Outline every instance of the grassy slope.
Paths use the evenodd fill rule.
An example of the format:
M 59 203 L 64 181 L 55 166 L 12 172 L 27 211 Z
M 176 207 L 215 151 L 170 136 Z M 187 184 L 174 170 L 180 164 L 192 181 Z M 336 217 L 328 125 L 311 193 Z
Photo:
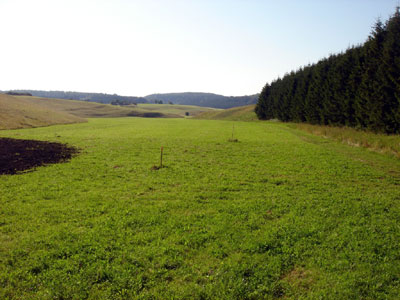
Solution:
M 144 116 L 142 115 L 148 111 L 139 110 L 138 112 L 135 106 L 115 106 L 107 104 L 103 104 L 91 102 L 72 100 L 52 99 L 48 98 L 32 97 L 21 97 L 22 99 L 33 102 L 38 103 L 43 106 L 50 109 L 58 111 L 66 112 L 73 115 L 80 117 L 90 118 L 105 117 L 116 117 L 139 116 Z M 177 117 L 176 115 L 164 114 L 162 116 L 173 117 Z
M 205 112 L 196 116 L 196 118 L 201 119 L 220 120 L 243 121 L 253 121 L 257 120 L 257 117 L 254 111 L 255 105 L 249 105 L 247 106 L 237 107 L 229 109 L 222 110 L 216 111 Z
M 49 166 L 21 175 L 0 177 L 0 299 L 7 299 L 185 299 L 277 299 L 398 299 L 400 286 L 400 260 L 398 248 L 400 241 L 400 163 L 398 159 L 313 136 L 277 123 L 261 122 L 235 122 L 235 133 L 240 142 L 228 143 L 233 122 L 203 120 L 122 118 L 118 119 L 92 119 L 83 124 L 0 132 L 4 136 L 59 141 L 82 148 L 81 154 L 68 163 Z M 151 166 L 158 163 L 160 146 L 165 146 L 164 161 L 167 167 L 156 171 L 150 170 Z
M 82 118 L 113 117 L 126 117 L 130 116 L 145 117 L 158 117 L 179 118 L 184 117 L 186 112 L 189 112 L 190 116 L 196 115 L 205 111 L 213 111 L 216 109 L 193 106 L 162 104 L 164 105 L 150 104 L 140 104 L 136 106 L 115 106 L 90 102 L 69 100 L 54 99 L 35 97 L 19 96 L 18 97 L 0 94 L 0 129 L 7 129 L 24 128 L 45 126 L 49 125 L 82 122 L 86 120 Z
M 11 129 L 33 127 L 46 126 L 56 124 L 61 124 L 83 122 L 86 120 L 62 111 L 54 110 L 53 108 L 44 106 L 29 99 L 0 94 L 0 129 Z
M 400 158 L 400 135 L 388 135 L 369 132 L 347 127 L 338 127 L 318 125 L 314 125 L 303 123 L 295 123 L 293 124 L 289 124 L 290 127 L 300 129 L 310 133 L 339 141 L 352 146 L 358 146 L 370 149 L 370 150 L 382 153 L 392 154 Z
M 34 97 L 24 97 L 17 97 L 29 101 L 39 103 L 47 108 L 72 114 L 81 117 L 89 118 L 92 117 L 118 117 L 137 116 L 142 117 L 149 113 L 157 113 L 164 117 L 184 117 L 186 111 L 190 112 L 190 115 L 195 115 L 201 112 L 213 110 L 216 109 L 193 106 L 161 104 L 139 104 L 136 106 L 113 106 L 113 105 L 90 102 L 71 100 L 54 99 Z
M 96 103 L 83 101 L 55 99 L 34 97 L 22 97 L 25 99 L 32 99 L 30 100 L 41 104 L 42 106 L 50 108 L 54 110 L 65 112 L 77 116 L 86 118 L 105 117 L 126 117 L 133 110 L 109 105 Z

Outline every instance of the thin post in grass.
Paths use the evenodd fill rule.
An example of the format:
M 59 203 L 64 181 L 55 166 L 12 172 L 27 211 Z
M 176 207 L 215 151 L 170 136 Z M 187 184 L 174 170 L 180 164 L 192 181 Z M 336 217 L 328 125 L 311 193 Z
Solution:
M 160 164 L 159 166 L 155 165 L 154 164 L 151 168 L 151 170 L 158 170 L 162 168 L 163 168 L 163 148 L 164 150 L 163 145 L 160 150 Z
M 234 139 L 234 131 L 235 127 L 233 122 L 232 127 L 232 132 L 231 139 L 228 139 L 229 142 L 238 142 L 238 139 Z
M 164 167 L 163 166 L 162 164 L 163 154 L 163 146 L 161 147 L 160 162 L 160 168 Z

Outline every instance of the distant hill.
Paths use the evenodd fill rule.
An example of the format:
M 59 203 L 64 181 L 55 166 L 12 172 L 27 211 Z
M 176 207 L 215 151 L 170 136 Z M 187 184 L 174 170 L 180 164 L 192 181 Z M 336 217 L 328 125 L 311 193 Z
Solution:
M 252 104 L 256 104 L 258 100 L 258 94 L 254 95 L 246 96 L 225 96 L 216 94 L 208 93 L 200 93 L 187 92 L 183 93 L 177 93 L 155 94 L 150 95 L 143 97 L 150 102 L 161 101 L 164 103 L 170 103 L 184 105 L 194 105 L 207 107 L 220 108 L 224 109 L 229 108 L 248 105 Z
M 54 91 L 28 90 L 12 90 L 3 92 L 5 93 L 17 95 L 18 94 L 31 95 L 36 97 L 49 98 L 72 100 L 76 100 L 101 103 L 105 104 L 118 103 L 130 104 L 141 103 L 160 103 L 167 104 L 169 103 L 183 105 L 188 105 L 223 109 L 254 104 L 257 104 L 259 94 L 244 96 L 226 96 L 210 93 L 187 92 L 181 93 L 174 93 L 152 94 L 144 97 L 122 96 L 115 94 L 93 93 L 76 92 Z
M 257 116 L 255 112 L 255 105 L 248 105 L 246 106 L 236 107 L 228 109 L 214 111 L 210 111 L 204 112 L 194 117 L 197 119 L 221 120 L 234 121 L 253 121 L 258 120 Z
M 7 91 L 7 93 L 18 94 L 29 94 L 33 96 L 47 98 L 51 98 L 71 100 L 78 100 L 92 102 L 96 102 L 101 103 L 108 104 L 114 101 L 118 101 L 128 103 L 147 103 L 146 99 L 142 97 L 126 96 L 122 96 L 115 94 L 93 93 L 76 92 L 54 91 L 29 90 L 13 90 L 11 91 Z

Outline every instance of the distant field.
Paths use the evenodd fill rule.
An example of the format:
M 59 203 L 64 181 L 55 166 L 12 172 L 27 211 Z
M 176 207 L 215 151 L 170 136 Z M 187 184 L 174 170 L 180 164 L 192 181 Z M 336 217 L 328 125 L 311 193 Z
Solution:
M 223 110 L 219 109 L 204 107 L 188 105 L 164 104 L 146 104 L 140 103 L 136 106 L 138 111 L 149 112 L 159 112 L 167 114 L 176 115 L 180 117 L 186 116 L 186 113 L 189 113 L 189 117 L 198 115 L 205 112 L 219 112 Z
M 222 110 L 205 112 L 196 116 L 196 118 L 201 119 L 219 120 L 242 121 L 253 121 L 258 120 L 258 119 L 254 111 L 255 105 L 247 105 L 249 106 L 244 106 L 238 107 Z
M 300 131 L 280 123 L 264 122 L 238 122 L 186 119 L 103 118 L 91 120 L 87 123 L 0 132 L 0 136 L 62 142 L 80 148 L 81 154 L 67 163 L 52 165 L 19 175 L 0 175 L 0 299 L 399 299 L 400 258 L 398 246 L 400 242 L 400 161 L 393 157 L 346 145 Z M 159 165 L 160 146 L 164 146 L 164 169 L 152 170 L 153 165 Z M 238 142 L 229 142 L 233 123 Z
M 174 118 L 183 118 L 188 111 L 189 116 L 194 116 L 202 112 L 209 111 L 215 111 L 216 109 L 194 106 L 161 104 L 140 104 L 136 106 L 116 106 L 83 101 L 54 99 L 24 96 L 12 96 L 0 94 L 0 129 L 4 129 L 27 128 L 69 123 L 86 122 L 85 118 L 112 117 L 151 117 Z

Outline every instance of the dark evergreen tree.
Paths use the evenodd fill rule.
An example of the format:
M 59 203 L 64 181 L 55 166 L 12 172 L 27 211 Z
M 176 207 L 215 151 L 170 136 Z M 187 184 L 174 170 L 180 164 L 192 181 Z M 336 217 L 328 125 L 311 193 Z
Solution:
M 346 87 L 346 100 L 347 102 L 345 111 L 343 111 L 345 121 L 344 125 L 354 127 L 361 127 L 356 118 L 356 101 L 359 94 L 359 90 L 362 78 L 364 56 L 362 47 L 355 47 L 347 50 L 346 61 L 347 67 L 350 71 Z
M 378 20 L 372 33 L 368 40 L 364 46 L 365 58 L 358 97 L 357 98 L 356 117 L 361 127 L 368 128 L 376 131 L 381 128 L 383 99 L 382 88 L 384 83 L 382 73 L 381 59 L 385 32 L 382 22 Z
M 380 73 L 384 83 L 382 87 L 383 100 L 382 109 L 382 117 L 386 132 L 400 132 L 400 14 L 399 7 L 397 7 L 395 14 L 386 24 L 386 34 L 383 42 L 382 61 Z
M 295 73 L 296 79 L 295 77 L 296 83 L 296 89 L 293 95 L 293 99 L 291 107 L 291 112 L 292 120 L 296 122 L 302 122 L 306 121 L 305 114 L 305 100 L 307 96 L 311 79 L 311 67 L 307 67 L 302 69 Z
M 264 87 L 260 95 L 259 94 L 259 99 L 256 105 L 255 110 L 256 113 L 259 119 L 265 120 L 272 119 L 274 115 L 272 109 L 272 103 L 269 103 L 270 99 L 270 92 L 271 88 L 269 84 L 267 83 Z

